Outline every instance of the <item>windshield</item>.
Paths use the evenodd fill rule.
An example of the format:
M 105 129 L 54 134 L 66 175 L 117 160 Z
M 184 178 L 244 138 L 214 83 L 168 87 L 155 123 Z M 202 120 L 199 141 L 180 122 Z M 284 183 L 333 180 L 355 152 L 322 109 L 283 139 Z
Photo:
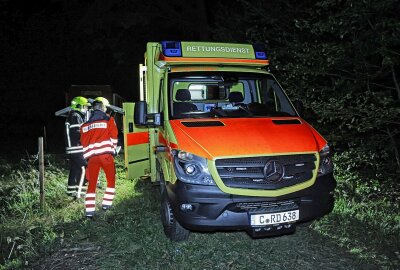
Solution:
M 229 117 L 282 117 L 297 116 L 296 113 L 282 89 L 272 75 L 264 74 L 234 73 L 230 72 L 200 73 L 170 73 L 169 80 L 169 84 L 170 108 L 170 119 L 185 118 Z

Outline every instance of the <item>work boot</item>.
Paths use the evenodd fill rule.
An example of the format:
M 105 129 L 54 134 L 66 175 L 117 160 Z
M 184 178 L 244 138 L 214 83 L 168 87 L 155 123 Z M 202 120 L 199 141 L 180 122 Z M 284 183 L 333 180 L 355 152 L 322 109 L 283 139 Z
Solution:
M 111 209 L 111 206 L 107 205 L 103 205 L 102 208 L 102 210 L 107 211 Z
M 95 212 L 86 212 L 85 215 L 86 218 L 89 219 L 93 219 Z

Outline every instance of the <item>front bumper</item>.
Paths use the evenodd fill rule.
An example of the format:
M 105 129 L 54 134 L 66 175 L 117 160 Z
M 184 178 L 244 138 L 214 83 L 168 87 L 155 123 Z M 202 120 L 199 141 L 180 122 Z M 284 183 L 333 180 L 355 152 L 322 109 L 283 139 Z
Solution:
M 205 231 L 230 230 L 247 230 L 251 229 L 250 222 L 250 213 L 265 213 L 266 209 L 281 209 L 289 205 L 294 206 L 299 210 L 299 222 L 304 222 L 318 218 L 328 213 L 333 209 L 334 203 L 334 198 L 332 192 L 337 185 L 332 173 L 318 178 L 312 187 L 278 197 L 258 197 L 234 195 L 222 192 L 217 186 L 206 186 L 186 184 L 178 180 L 175 184 L 167 183 L 167 189 L 168 195 L 175 217 L 181 225 L 190 230 Z M 182 204 L 191 205 L 190 209 L 182 210 Z

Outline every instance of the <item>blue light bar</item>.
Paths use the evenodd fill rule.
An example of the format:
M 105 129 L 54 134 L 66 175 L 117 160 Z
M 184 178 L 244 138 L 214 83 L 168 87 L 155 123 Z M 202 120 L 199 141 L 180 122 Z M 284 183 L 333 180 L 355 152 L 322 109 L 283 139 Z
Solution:
M 256 59 L 261 59 L 266 60 L 267 58 L 267 56 L 265 52 L 256 52 Z
M 174 41 L 163 41 L 161 42 L 162 46 L 162 52 L 165 56 L 172 57 L 181 57 L 182 55 L 181 45 L 180 42 Z
M 253 45 L 254 50 L 255 54 L 255 58 L 258 59 L 267 60 L 268 58 L 267 59 L 267 54 L 266 54 L 264 46 L 261 44 L 255 44 L 257 45 Z

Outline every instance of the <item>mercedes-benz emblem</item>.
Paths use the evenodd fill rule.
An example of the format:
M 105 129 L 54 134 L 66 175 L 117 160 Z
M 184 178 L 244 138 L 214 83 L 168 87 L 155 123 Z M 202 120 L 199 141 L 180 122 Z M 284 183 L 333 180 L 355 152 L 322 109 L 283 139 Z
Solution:
M 269 160 L 264 167 L 263 171 L 264 173 L 265 179 L 272 182 L 278 182 L 283 178 L 285 171 L 284 166 L 276 160 Z

